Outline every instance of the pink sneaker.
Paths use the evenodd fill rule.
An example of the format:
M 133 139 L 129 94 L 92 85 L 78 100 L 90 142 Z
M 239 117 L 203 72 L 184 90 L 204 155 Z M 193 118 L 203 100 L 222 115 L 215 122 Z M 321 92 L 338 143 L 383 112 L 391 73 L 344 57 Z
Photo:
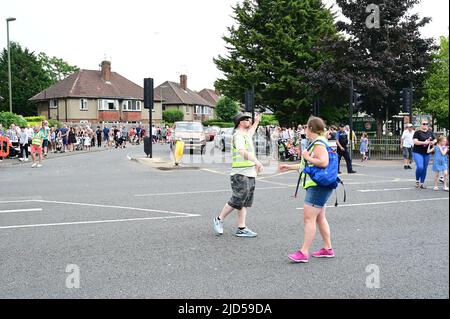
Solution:
M 308 263 L 308 256 L 303 254 L 301 251 L 297 251 L 297 252 L 288 255 L 288 258 L 293 261 L 297 263 Z
M 335 255 L 333 249 L 328 249 L 322 248 L 322 249 L 313 253 L 312 256 L 318 258 L 331 258 L 335 257 Z

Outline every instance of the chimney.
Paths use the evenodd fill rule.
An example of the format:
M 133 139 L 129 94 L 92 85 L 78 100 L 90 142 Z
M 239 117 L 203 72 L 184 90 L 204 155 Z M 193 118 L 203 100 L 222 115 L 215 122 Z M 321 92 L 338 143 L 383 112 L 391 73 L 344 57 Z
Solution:
M 187 75 L 180 75 L 180 86 L 183 90 L 187 90 Z
M 104 60 L 106 61 L 102 61 L 101 65 L 102 77 L 104 81 L 109 82 L 110 82 L 111 78 L 111 63 L 112 62 Z

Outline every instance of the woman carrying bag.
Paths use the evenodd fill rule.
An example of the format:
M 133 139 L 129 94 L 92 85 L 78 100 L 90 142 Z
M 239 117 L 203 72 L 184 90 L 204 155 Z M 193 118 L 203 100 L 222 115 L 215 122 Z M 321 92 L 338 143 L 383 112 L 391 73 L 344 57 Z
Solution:
M 306 193 L 304 203 L 304 240 L 302 245 L 298 251 L 288 255 L 289 260 L 299 263 L 307 263 L 309 260 L 309 250 L 315 236 L 316 230 L 316 222 L 319 227 L 320 232 L 324 242 L 323 248 L 316 252 L 312 253 L 312 257 L 323 258 L 330 258 L 334 257 L 334 253 L 331 243 L 330 228 L 326 216 L 326 209 L 325 205 L 332 194 L 333 188 L 319 186 L 311 179 L 306 176 L 306 180 L 303 187 L 306 189 Z M 329 156 L 326 146 L 328 143 L 325 134 L 325 123 L 321 118 L 315 117 L 311 117 L 308 122 L 306 130 L 307 139 L 312 142 L 310 147 L 303 152 L 303 158 L 301 164 L 294 165 L 280 164 L 278 169 L 282 172 L 293 170 L 303 170 L 306 164 L 320 168 L 326 168 L 329 163 Z

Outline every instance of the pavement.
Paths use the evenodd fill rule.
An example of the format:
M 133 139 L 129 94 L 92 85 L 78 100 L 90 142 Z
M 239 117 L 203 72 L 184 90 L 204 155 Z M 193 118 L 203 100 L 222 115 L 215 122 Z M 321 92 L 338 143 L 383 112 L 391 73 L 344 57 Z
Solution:
M 235 212 L 225 221 L 225 233 L 221 236 L 214 236 L 211 222 L 231 196 L 229 181 L 230 157 L 209 146 L 205 155 L 185 154 L 182 164 L 198 169 L 163 170 L 130 159 L 145 158 L 142 145 L 121 149 L 71 154 L 65 157 L 46 159 L 42 168 L 31 168 L 32 165 L 0 163 L 0 298 L 69 298 L 234 299 L 399 299 L 449 299 L 449 193 L 414 189 L 414 171 L 404 170 L 401 161 L 355 163 L 356 175 L 342 174 L 348 201 L 343 203 L 343 189 L 338 187 L 339 207 L 333 207 L 334 195 L 327 210 L 336 257 L 332 259 L 313 259 L 307 264 L 292 264 L 286 255 L 297 250 L 303 239 L 303 205 L 304 191 L 300 190 L 299 198 L 293 198 L 298 174 L 276 172 L 277 161 L 264 157 L 265 171 L 258 177 L 254 205 L 248 211 L 247 225 L 259 234 L 251 239 L 234 237 L 237 221 Z M 154 156 L 169 166 L 171 155 L 167 145 L 154 145 Z M 319 232 L 311 250 L 321 249 L 322 245 Z M 432 174 L 430 166 L 426 186 L 432 186 Z

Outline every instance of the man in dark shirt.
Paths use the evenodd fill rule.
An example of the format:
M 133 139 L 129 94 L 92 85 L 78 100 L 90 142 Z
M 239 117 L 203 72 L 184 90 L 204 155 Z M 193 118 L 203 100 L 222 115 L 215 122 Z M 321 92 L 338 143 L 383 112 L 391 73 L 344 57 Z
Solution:
M 346 132 L 345 131 L 345 125 L 341 123 L 340 127 L 340 131 L 336 134 L 336 140 L 338 157 L 339 167 L 339 174 L 341 174 L 340 167 L 340 161 L 343 156 L 345 160 L 347 165 L 347 170 L 348 174 L 353 174 L 357 172 L 352 169 L 352 163 L 348 150 L 348 136 Z
M 101 126 L 97 126 L 96 134 L 97 142 L 97 147 L 101 147 L 102 135 L 102 131 L 100 127 Z
M 106 125 L 103 130 L 103 138 L 105 142 L 106 145 L 108 142 L 109 133 L 110 131 L 109 129 Z

